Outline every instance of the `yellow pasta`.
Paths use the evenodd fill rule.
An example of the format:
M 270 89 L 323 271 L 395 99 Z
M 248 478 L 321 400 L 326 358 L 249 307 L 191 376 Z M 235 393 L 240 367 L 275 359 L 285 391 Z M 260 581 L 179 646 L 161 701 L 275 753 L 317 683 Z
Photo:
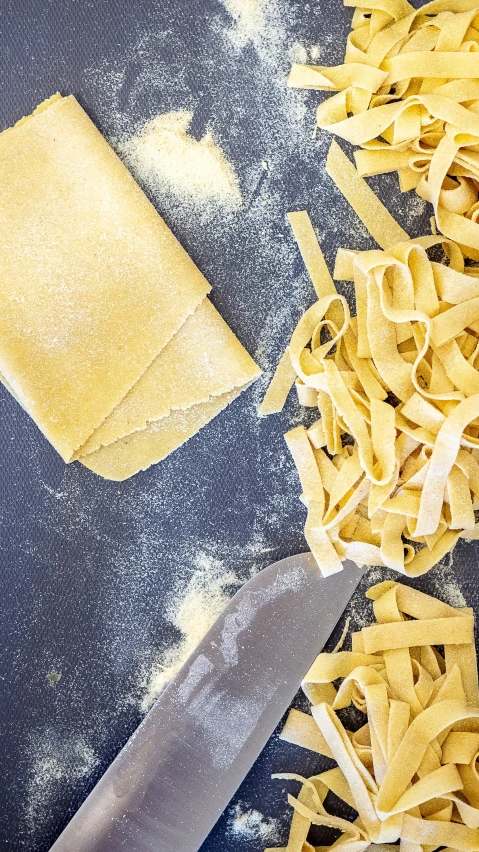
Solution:
M 317 409 L 320 417 L 309 429 L 297 425 L 285 437 L 298 469 L 307 516 L 304 534 L 324 576 L 340 571 L 345 558 L 362 565 L 385 566 L 415 578 L 424 573 L 444 557 L 460 537 L 479 537 L 475 513 L 479 506 L 479 286 L 474 267 L 467 267 L 461 246 L 438 235 L 410 240 L 398 226 L 334 142 L 328 170 L 360 217 L 367 221 L 366 210 L 374 210 L 374 233 L 384 250 L 339 251 L 336 268 L 354 283 L 357 316 L 351 316 L 346 299 L 336 289 L 306 212 L 289 213 L 289 220 L 319 299 L 302 316 L 262 405 L 262 413 L 280 411 L 294 382 L 300 404 Z M 435 246 L 444 250 L 444 264 L 430 259 L 428 251 Z
M 336 93 L 320 104 L 317 110 L 317 125 L 361 148 L 355 154 L 359 174 L 364 177 L 397 170 L 401 191 L 413 190 L 434 205 L 434 225 L 443 234 L 463 246 L 469 257 L 479 260 L 479 57 L 479 6 L 472 0 L 431 1 L 415 11 L 409 3 L 365 1 L 354 13 L 343 64 L 332 68 L 295 64 L 291 71 L 288 84 L 293 87 L 316 89 Z M 345 5 L 357 5 L 346 0 Z
M 474 702 L 466 694 L 466 680 L 477 684 L 472 615 L 468 608 L 456 609 L 416 590 L 388 580 L 372 587 L 366 594 L 372 600 L 377 623 L 352 635 L 353 650 L 320 654 L 303 681 L 303 690 L 328 689 L 322 700 L 312 702 L 311 715 L 291 709 L 280 738 L 335 760 L 338 767 L 308 779 L 287 773 L 272 777 L 301 783 L 299 796 L 287 796 L 294 813 L 285 852 L 319 852 L 307 842 L 311 825 L 331 826 L 342 832 L 331 848 L 343 852 L 363 852 L 373 843 L 380 852 L 393 852 L 396 847 L 387 845 L 399 841 L 402 852 L 426 852 L 443 846 L 463 852 L 476 852 L 479 848 L 479 710 L 476 687 Z M 359 814 L 354 823 L 331 816 L 324 805 L 330 790 Z M 367 716 L 366 723 L 354 733 L 344 727 L 336 711 L 352 704 Z M 462 649 L 472 671 L 463 680 L 456 649 Z M 332 683 L 342 679 L 338 692 Z M 411 672 L 408 694 L 407 667 Z M 388 666 L 388 655 L 396 655 Z

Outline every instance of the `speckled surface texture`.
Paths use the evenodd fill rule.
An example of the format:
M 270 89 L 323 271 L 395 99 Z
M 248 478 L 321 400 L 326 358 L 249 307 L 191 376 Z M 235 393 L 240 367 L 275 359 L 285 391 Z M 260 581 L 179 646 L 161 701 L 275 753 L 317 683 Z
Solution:
M 145 186 L 148 195 L 213 285 L 212 301 L 265 371 L 265 376 L 185 446 L 160 465 L 122 484 L 104 482 L 76 463 L 66 467 L 17 404 L 1 390 L 0 552 L 2 587 L 0 618 L 0 723 L 1 727 L 0 850 L 45 852 L 141 719 L 142 682 L 152 658 L 179 638 L 167 617 L 168 603 L 180 583 L 187 583 L 201 561 L 218 564 L 245 580 L 251 571 L 304 548 L 302 507 L 297 498 L 299 485 L 281 435 L 302 416 L 293 399 L 281 416 L 260 420 L 255 413 L 267 379 L 302 310 L 314 297 L 284 217 L 288 209 L 309 209 L 330 264 L 339 245 L 360 248 L 373 244 L 323 170 L 329 138 L 312 139 L 316 94 L 288 92 L 284 85 L 291 59 L 317 57 L 324 65 L 341 62 L 350 15 L 337 0 L 263 2 L 262 31 L 241 29 L 220 0 L 4 0 L 0 24 L 0 123 L 4 129 L 56 90 L 74 94 L 117 150 L 148 119 L 171 110 L 190 110 L 194 114 L 191 132 L 198 140 L 209 129 L 238 174 L 244 206 L 234 211 Z M 273 738 L 205 845 L 202 852 L 251 852 L 284 842 L 288 819 L 283 783 L 269 781 L 271 771 L 316 772 L 325 762 Z M 420 586 L 456 603 L 476 604 L 475 546 L 461 544 L 445 566 L 420 582 Z M 394 177 L 372 181 L 401 223 L 412 235 L 425 231 L 430 211 L 413 197 L 399 197 Z M 239 829 L 234 808 L 258 810 L 271 828 L 266 844 L 254 819 Z M 358 592 L 351 609 L 357 624 L 369 616 Z

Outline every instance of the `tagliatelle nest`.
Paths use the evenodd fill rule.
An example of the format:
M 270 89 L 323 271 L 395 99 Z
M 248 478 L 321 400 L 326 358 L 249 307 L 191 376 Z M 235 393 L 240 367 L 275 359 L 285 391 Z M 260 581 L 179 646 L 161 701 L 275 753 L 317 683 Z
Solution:
M 459 245 L 438 235 L 409 240 L 334 142 L 328 160 L 328 171 L 361 216 L 385 250 L 338 252 L 334 278 L 354 282 L 357 316 L 351 317 L 346 299 L 338 293 L 327 268 L 307 213 L 290 213 L 290 221 L 318 297 L 299 322 L 261 407 L 263 415 L 280 410 L 295 380 L 300 404 L 319 409 L 320 418 L 309 430 L 299 425 L 285 436 L 298 470 L 308 513 L 304 534 L 324 576 L 341 570 L 343 560 L 350 559 L 361 565 L 382 565 L 416 577 L 428 570 L 453 548 L 459 537 L 478 538 L 479 530 L 474 513 L 479 504 L 479 269 L 466 265 Z M 441 244 L 448 258 L 448 264 L 430 260 L 427 251 Z
M 389 852 L 423 852 L 440 847 L 468 852 L 479 850 L 479 721 L 478 682 L 472 610 L 454 608 L 416 590 L 393 582 L 383 582 L 368 591 L 378 623 L 352 634 L 352 651 L 319 655 L 303 682 L 303 689 L 312 703 L 312 716 L 292 709 L 280 738 L 336 760 L 337 767 L 308 779 L 286 773 L 272 777 L 302 782 L 299 797 L 287 796 L 294 813 L 286 852 L 316 852 L 307 839 L 312 824 L 340 829 L 341 837 L 329 848 L 351 852 L 362 852 L 372 844 L 393 844 L 400 840 L 400 846 L 381 846 Z M 329 815 L 323 803 L 330 790 L 359 813 L 354 823 Z M 367 716 L 367 721 L 356 733 L 345 729 L 336 712 L 353 704 Z M 341 679 L 338 691 L 332 684 Z M 436 646 L 443 646 L 444 654 Z
M 355 7 L 343 65 L 333 67 L 294 65 L 289 78 L 289 86 L 338 92 L 317 108 L 317 125 L 364 149 L 355 154 L 360 176 L 398 171 L 402 191 L 415 188 L 420 196 L 432 202 L 439 231 L 466 247 L 467 255 L 479 261 L 479 8 L 474 0 L 435 0 L 416 10 L 405 0 L 345 0 L 345 5 Z

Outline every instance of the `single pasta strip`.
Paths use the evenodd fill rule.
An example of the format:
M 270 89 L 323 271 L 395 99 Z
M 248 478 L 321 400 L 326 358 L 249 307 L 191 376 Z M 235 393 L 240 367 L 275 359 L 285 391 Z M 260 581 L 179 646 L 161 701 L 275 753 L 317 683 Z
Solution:
M 454 666 L 457 666 L 461 674 L 462 683 L 464 690 L 467 703 L 473 705 L 479 704 L 478 673 L 475 643 L 473 641 L 469 643 L 457 645 L 448 643 L 445 647 L 445 653 L 446 671 L 451 671 Z
M 321 476 L 314 456 L 313 449 L 303 426 L 299 426 L 286 434 L 286 441 L 289 449 L 295 461 L 301 480 L 301 484 L 306 500 L 316 501 L 324 506 L 324 491 Z
M 423 777 L 402 794 L 394 806 L 387 811 L 387 815 L 401 813 L 423 804 L 428 801 L 433 797 L 441 797 L 448 793 L 454 792 L 462 789 L 462 782 L 459 774 L 454 764 L 442 766 Z
M 378 244 L 385 249 L 409 238 L 407 234 L 397 223 L 365 182 L 359 175 L 351 162 L 334 141 L 331 145 L 326 163 L 326 170 L 339 189 L 349 202 Z
M 282 356 L 275 372 L 274 377 L 268 388 L 259 410 L 260 415 L 264 416 L 274 413 L 280 412 L 283 408 L 290 391 L 296 379 L 296 372 L 291 363 L 291 358 L 287 349 Z
M 444 742 L 442 748 L 442 762 L 445 764 L 452 763 L 469 765 L 473 760 L 479 751 L 479 733 L 461 732 L 451 731 Z
M 306 211 L 290 212 L 288 218 L 291 227 L 316 293 L 318 299 L 332 295 L 336 295 L 336 290 L 317 239 L 310 219 Z
M 280 735 L 281 739 L 331 758 L 333 756 L 327 743 L 311 716 L 292 709 Z
M 470 644 L 473 640 L 473 632 L 474 622 L 472 616 L 458 616 L 446 619 L 428 619 L 409 622 L 408 621 L 389 624 L 373 625 L 362 630 L 365 654 L 373 654 L 387 650 L 406 647 L 417 647 L 423 645 L 464 644 Z

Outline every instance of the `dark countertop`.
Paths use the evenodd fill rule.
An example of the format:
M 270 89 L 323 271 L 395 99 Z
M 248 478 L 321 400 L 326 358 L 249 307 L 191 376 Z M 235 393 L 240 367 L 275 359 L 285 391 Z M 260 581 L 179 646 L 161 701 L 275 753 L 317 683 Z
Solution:
M 2 473 L 0 481 L 0 550 L 2 589 L 0 656 L 1 746 L 0 850 L 45 852 L 140 720 L 145 672 L 157 655 L 179 637 L 167 615 L 172 596 L 202 564 L 220 565 L 244 581 L 252 570 L 305 548 L 298 480 L 281 435 L 302 416 L 294 399 L 280 416 L 259 420 L 255 411 L 266 386 L 265 376 L 192 440 L 161 464 L 121 484 L 103 481 L 78 464 L 66 466 L 7 392 L 0 389 Z M 210 128 L 239 175 L 244 201 L 241 211 L 227 211 L 185 202 L 145 186 L 150 198 L 213 285 L 212 301 L 268 375 L 303 309 L 313 301 L 313 293 L 284 216 L 288 210 L 308 208 L 330 264 L 338 247 L 372 247 L 371 241 L 323 170 L 329 139 L 312 140 L 316 92 L 289 92 L 284 85 L 291 60 L 316 44 L 323 64 L 340 63 L 351 14 L 336 0 L 271 0 L 266 4 L 268 23 L 262 37 L 243 40 L 220 0 L 17 0 L 4 0 L 0 24 L 2 85 L 0 108 L 2 130 L 57 90 L 74 93 L 102 131 L 116 146 L 146 120 L 173 109 L 193 111 L 192 134 L 199 138 Z M 243 811 L 256 808 L 268 819 L 278 819 L 279 835 L 269 843 L 282 845 L 287 822 L 282 784 L 268 780 L 272 770 L 318 771 L 321 760 L 273 738 L 234 800 Z M 476 601 L 475 546 L 461 543 L 454 557 L 457 582 L 448 560 L 443 573 L 433 571 L 420 586 L 457 601 L 460 587 L 469 605 Z M 415 197 L 399 197 L 394 177 L 372 181 L 394 213 L 412 235 L 426 230 L 430 212 Z M 202 849 L 206 852 L 261 850 L 268 842 L 232 832 L 230 808 Z M 352 604 L 357 619 L 365 612 L 358 596 Z M 61 679 L 50 687 L 47 674 L 61 671 Z

